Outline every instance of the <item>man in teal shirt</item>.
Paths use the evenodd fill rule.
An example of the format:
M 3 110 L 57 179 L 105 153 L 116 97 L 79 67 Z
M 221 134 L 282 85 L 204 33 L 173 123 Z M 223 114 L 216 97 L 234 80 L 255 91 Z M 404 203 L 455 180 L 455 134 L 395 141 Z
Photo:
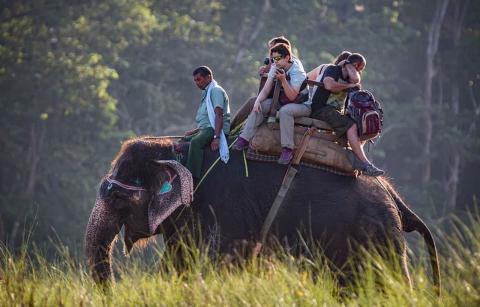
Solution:
M 230 131 L 230 116 L 229 99 L 227 94 L 221 86 L 217 85 L 212 88 L 210 94 L 210 99 L 214 112 L 214 124 L 212 125 L 208 116 L 207 103 L 207 91 L 213 80 L 213 74 L 210 68 L 206 66 L 200 66 L 193 71 L 193 76 L 195 84 L 202 90 L 202 96 L 196 117 L 197 128 L 186 132 L 184 140 L 190 142 L 189 150 L 187 159 L 186 166 L 191 172 L 194 178 L 199 179 L 201 175 L 204 151 L 205 147 L 210 144 L 211 151 L 217 151 L 219 148 L 220 135 L 222 132 L 228 135 Z

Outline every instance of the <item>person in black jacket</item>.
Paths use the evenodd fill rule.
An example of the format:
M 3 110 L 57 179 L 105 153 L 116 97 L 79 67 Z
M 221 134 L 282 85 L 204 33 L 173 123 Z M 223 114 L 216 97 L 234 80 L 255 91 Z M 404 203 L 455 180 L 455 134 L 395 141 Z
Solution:
M 330 65 L 326 68 L 320 81 L 323 82 L 324 87 L 319 87 L 316 91 L 312 98 L 312 112 L 311 117 L 327 122 L 334 129 L 336 136 L 346 135 L 353 152 L 360 161 L 354 164 L 354 168 L 361 170 L 363 174 L 370 176 L 378 176 L 384 174 L 384 171 L 373 165 L 367 158 L 363 149 L 363 144 L 360 140 L 355 122 L 348 116 L 344 114 L 346 100 L 348 91 L 356 88 L 360 88 L 360 74 L 366 66 L 366 60 L 361 54 L 353 53 L 347 59 L 347 60 L 339 65 Z

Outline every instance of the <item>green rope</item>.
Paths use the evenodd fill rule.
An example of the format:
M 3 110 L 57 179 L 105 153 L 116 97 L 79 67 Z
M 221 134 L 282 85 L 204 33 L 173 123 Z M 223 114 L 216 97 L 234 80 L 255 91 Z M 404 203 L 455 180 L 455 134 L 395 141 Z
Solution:
M 220 155 L 213 163 L 205 173 L 200 180 L 195 189 L 193 193 L 195 194 L 195 193 L 208 174 L 209 174 L 214 167 L 220 160 Z M 228 148 L 230 149 L 236 142 L 238 139 L 238 138 L 230 144 Z
M 220 158 L 219 156 L 205 173 L 200 180 L 196 187 L 194 191 L 194 195 L 197 190 L 206 177 L 217 163 L 219 162 Z M 246 121 L 246 118 L 243 122 L 238 125 L 230 132 L 230 136 L 232 136 L 239 132 L 240 129 L 243 128 L 244 125 Z M 237 142 L 238 138 L 238 136 L 228 147 L 230 151 L 230 148 Z M 246 170 L 247 174 L 246 176 L 248 177 L 248 170 Z
M 249 173 L 248 168 L 246 157 L 245 150 L 243 150 L 243 156 L 245 171 L 245 177 L 247 178 L 249 177 Z
M 203 181 L 213 168 L 220 160 L 220 156 L 219 156 L 210 167 L 202 177 L 197 185 L 194 190 L 193 194 L 195 194 L 197 190 Z M 243 127 L 246 121 L 247 120 L 245 120 L 234 129 L 234 133 L 238 132 L 239 129 Z M 228 147 L 230 151 L 230 148 L 237 142 L 238 138 L 238 136 Z M 183 206 L 182 210 L 180 211 L 179 216 L 182 214 L 187 206 Z M 247 175 L 246 175 L 248 178 L 248 169 L 246 169 Z M 245 156 L 245 150 L 244 152 L 244 158 Z M 231 136 L 233 134 L 232 132 Z
M 234 136 L 239 132 L 241 128 L 243 128 L 244 125 L 246 121 L 246 119 L 238 125 L 233 128 L 230 132 L 230 136 Z

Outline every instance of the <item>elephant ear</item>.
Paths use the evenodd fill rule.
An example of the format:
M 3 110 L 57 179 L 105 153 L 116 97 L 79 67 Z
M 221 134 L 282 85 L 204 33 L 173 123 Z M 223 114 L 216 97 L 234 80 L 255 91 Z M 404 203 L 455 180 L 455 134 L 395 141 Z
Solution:
M 158 227 L 175 209 L 182 205 L 190 205 L 193 200 L 193 180 L 190 171 L 177 161 L 167 160 L 156 160 L 155 162 L 164 168 L 166 173 L 169 175 L 171 182 L 165 181 L 162 186 L 158 188 L 149 206 L 148 211 L 149 226 L 151 234 L 155 234 Z

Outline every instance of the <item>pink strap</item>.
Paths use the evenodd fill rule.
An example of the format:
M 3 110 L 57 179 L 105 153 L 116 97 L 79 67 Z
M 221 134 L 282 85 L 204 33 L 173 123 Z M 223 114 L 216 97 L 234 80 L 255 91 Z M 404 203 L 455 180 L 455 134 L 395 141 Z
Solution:
M 129 190 L 140 191 L 146 191 L 146 189 L 139 187 L 124 184 L 116 180 L 110 178 L 106 178 L 106 179 L 109 183 L 113 183 L 121 187 Z M 177 176 L 177 174 L 176 173 L 173 177 L 171 173 L 167 168 L 166 171 L 168 174 L 170 178 L 168 181 L 171 184 L 173 181 Z
M 173 181 L 177 176 L 177 175 L 176 173 L 173 177 L 169 169 L 167 168 L 165 169 L 168 174 L 170 178 L 168 182 L 171 184 Z
M 139 187 L 128 185 L 122 183 L 116 180 L 109 178 L 105 179 L 110 183 L 113 183 L 121 187 L 129 190 L 140 191 L 146 191 L 146 189 Z

